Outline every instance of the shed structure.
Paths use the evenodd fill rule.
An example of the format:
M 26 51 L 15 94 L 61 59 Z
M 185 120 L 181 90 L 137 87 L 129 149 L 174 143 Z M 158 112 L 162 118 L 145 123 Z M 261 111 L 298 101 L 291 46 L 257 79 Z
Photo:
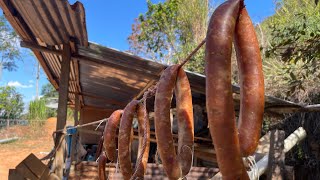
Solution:
M 72 5 L 66 0 L 0 0 L 0 5 L 6 18 L 21 38 L 21 46 L 29 48 L 32 50 L 42 67 L 49 81 L 59 92 L 59 103 L 57 129 L 64 128 L 66 117 L 66 105 L 80 111 L 80 117 L 79 124 L 84 124 L 108 117 L 114 110 L 123 109 L 131 100 L 141 98 L 144 92 L 158 81 L 161 73 L 167 66 L 152 60 L 142 58 L 129 53 L 96 44 L 88 41 L 88 35 L 86 26 L 85 11 L 83 6 L 79 1 Z M 319 106 L 307 106 L 279 99 L 274 97 L 266 96 L 266 101 L 265 112 L 275 115 L 303 111 L 315 111 L 319 110 Z M 193 103 L 205 108 L 205 76 L 197 73 L 187 72 L 191 86 L 193 99 Z M 83 144 L 91 144 L 98 143 L 101 134 L 93 132 L 94 127 L 89 127 L 80 133 Z M 233 89 L 234 94 L 235 110 L 239 109 L 240 88 L 234 84 Z M 200 149 L 202 153 L 198 153 L 199 158 L 204 157 L 214 153 L 214 151 L 208 151 L 204 148 Z M 204 138 L 199 135 L 196 139 L 201 147 L 203 142 L 211 142 L 211 139 Z

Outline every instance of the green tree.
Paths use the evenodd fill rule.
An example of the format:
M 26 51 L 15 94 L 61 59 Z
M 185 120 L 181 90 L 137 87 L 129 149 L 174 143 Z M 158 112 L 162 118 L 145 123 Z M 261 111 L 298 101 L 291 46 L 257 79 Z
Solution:
M 20 58 L 20 51 L 18 43 L 19 41 L 18 35 L 15 32 L 9 25 L 4 16 L 0 16 L 0 57 L 1 55 L 0 64 L 0 78 L 1 76 L 1 70 L 4 69 L 10 71 L 16 70 L 17 66 L 14 60 Z
M 273 94 L 293 100 L 305 102 L 319 101 L 319 89 L 315 82 L 319 82 L 320 78 L 320 23 L 320 4 L 316 5 L 313 0 L 282 0 L 277 2 L 277 7 L 276 14 L 266 20 L 262 24 L 262 30 L 266 37 L 266 49 L 265 72 L 267 84 L 272 85 L 267 88 Z
M 130 51 L 135 54 L 157 60 L 166 64 L 170 64 L 179 62 L 201 42 L 205 38 L 207 26 L 209 10 L 209 5 L 208 0 L 169 0 L 155 4 L 154 4 L 149 0 L 147 1 L 148 11 L 145 13 L 140 15 L 132 26 L 132 32 L 128 39 L 130 46 Z M 202 48 L 199 53 L 193 58 L 187 66 L 187 69 L 197 72 L 202 73 L 204 72 L 204 51 Z
M 0 87 L 0 116 L 1 118 L 10 119 L 18 118 L 20 117 L 22 113 L 24 108 L 23 97 L 20 93 L 18 93 L 14 87 L 6 86 L 4 87 Z
M 53 86 L 52 84 L 48 83 L 44 85 L 43 84 L 41 91 L 41 95 L 44 97 L 42 98 L 45 102 L 45 104 L 49 103 L 50 102 L 57 101 L 58 96 L 58 92 L 56 90 Z M 52 108 L 46 108 L 46 116 L 49 117 L 53 117 L 57 115 L 56 109 Z
M 58 97 L 58 93 L 52 84 L 48 83 L 44 85 L 43 84 L 41 91 L 41 95 L 45 98 L 56 98 Z

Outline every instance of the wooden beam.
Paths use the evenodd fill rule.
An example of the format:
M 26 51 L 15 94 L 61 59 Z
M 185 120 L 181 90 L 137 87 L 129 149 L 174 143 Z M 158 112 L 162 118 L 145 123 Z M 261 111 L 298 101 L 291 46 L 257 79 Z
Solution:
M 33 50 L 49 53 L 57 55 L 62 55 L 63 53 L 63 51 L 49 48 L 47 47 L 45 47 L 32 43 L 33 42 L 21 41 L 20 44 L 21 47 L 29 48 Z
M 64 129 L 66 125 L 67 112 L 68 98 L 69 80 L 71 55 L 70 45 L 65 43 L 63 46 L 63 50 L 61 66 L 61 72 L 59 86 L 59 97 L 58 101 L 57 120 L 57 124 L 56 128 L 57 130 Z M 64 153 L 64 151 L 63 146 L 60 146 L 57 150 L 55 158 L 55 164 L 56 170 L 55 168 L 56 175 L 60 178 L 64 177 L 63 176 Z M 56 148 L 58 144 L 63 137 L 61 133 L 57 133 L 56 136 Z M 64 144 L 64 140 L 62 140 L 62 144 Z
M 59 97 L 58 102 L 57 121 L 57 130 L 62 129 L 65 127 L 66 121 L 67 112 L 68 94 L 69 80 L 70 68 L 70 64 L 71 56 L 70 47 L 68 44 L 64 44 L 63 51 L 61 66 L 61 72 L 59 84 Z

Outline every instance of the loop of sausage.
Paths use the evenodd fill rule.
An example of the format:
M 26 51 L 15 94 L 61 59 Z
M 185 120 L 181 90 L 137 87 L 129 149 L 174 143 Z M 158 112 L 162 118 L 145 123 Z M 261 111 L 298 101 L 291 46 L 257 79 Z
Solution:
M 159 154 L 161 159 L 166 173 L 169 179 L 178 179 L 187 174 L 189 170 L 191 164 L 190 159 L 177 158 L 173 142 L 173 138 L 171 130 L 170 113 L 171 102 L 175 85 L 176 85 L 176 93 L 177 115 L 179 127 L 178 153 L 181 153 L 182 158 L 184 155 L 183 148 L 187 146 L 192 150 L 193 142 L 193 119 L 192 102 L 190 86 L 186 76 L 183 70 L 179 65 L 174 65 L 167 68 L 163 73 L 158 84 L 157 90 L 155 98 L 155 127 L 158 149 Z
M 234 106 L 233 102 L 231 80 L 231 58 L 233 37 L 236 23 L 240 7 L 240 0 L 228 0 L 216 9 L 211 18 L 207 33 L 206 46 L 206 52 L 205 56 L 206 62 L 206 104 L 209 127 L 216 153 L 220 171 L 224 179 L 228 180 L 241 179 L 249 179 L 247 174 L 244 170 L 244 167 L 240 153 L 240 148 L 237 129 L 236 127 Z
M 139 155 L 143 149 L 144 143 L 146 147 L 145 147 L 141 162 L 137 161 L 137 173 L 135 176 L 143 178 L 145 171 L 147 163 L 149 152 L 150 135 L 150 131 L 148 119 L 144 119 L 144 109 L 138 105 L 140 101 L 134 100 L 128 104 L 124 110 L 121 120 L 119 132 L 118 149 L 119 147 L 119 162 L 121 170 L 124 180 L 131 179 L 132 173 L 131 161 L 130 152 L 131 143 L 132 139 L 131 138 L 132 126 L 133 118 L 137 110 L 137 106 L 138 106 L 139 140 L 139 148 L 138 153 L 139 151 Z M 146 125 L 146 128 L 143 126 Z M 146 134 L 146 137 L 143 136 Z M 147 122 L 143 121 L 146 120 Z
M 116 147 L 117 149 L 116 142 L 116 133 L 118 126 L 120 122 L 120 118 L 122 113 L 123 113 L 123 110 L 117 110 L 113 112 L 109 118 L 104 130 L 104 141 L 103 145 L 107 156 L 110 161 L 115 162 L 116 158 Z
M 236 27 L 235 36 L 235 50 L 236 50 L 240 81 L 240 93 L 241 97 L 240 102 L 239 129 L 239 134 L 240 148 L 242 156 L 246 156 L 250 155 L 254 153 L 259 141 L 262 124 L 263 120 L 264 106 L 264 80 L 262 66 L 262 61 L 260 52 L 259 43 L 255 33 L 254 27 L 246 9 L 242 8 L 240 11 L 240 13 Z
M 155 104 L 154 109 L 155 113 L 154 117 L 155 129 L 157 144 L 158 151 L 166 173 L 169 179 L 178 179 L 182 176 L 182 172 L 177 159 L 173 142 L 173 138 L 171 130 L 170 114 L 171 100 L 173 95 L 173 91 L 175 84 L 177 75 L 177 71 L 179 68 L 178 64 L 167 68 L 163 72 L 159 81 L 155 97 Z
M 135 100 L 129 103 L 125 108 L 121 118 L 119 131 L 118 140 L 118 151 L 119 163 L 122 175 L 125 180 L 130 179 L 132 175 L 131 158 L 130 153 L 131 145 L 131 135 L 133 118 L 135 114 L 139 101 Z
M 136 169 L 137 173 L 134 174 L 131 178 L 132 179 L 136 179 L 134 178 L 139 177 L 139 179 L 143 179 L 144 175 L 146 171 L 147 164 L 149 155 L 150 143 L 150 128 L 149 119 L 147 114 L 145 114 L 146 110 L 146 107 L 141 104 L 139 104 L 137 111 L 138 126 L 139 136 L 139 144 L 138 153 L 139 157 L 138 157 L 136 164 Z M 140 153 L 143 151 L 143 154 Z M 142 154 L 142 157 L 140 157 L 141 156 Z
M 98 146 L 96 152 L 95 159 L 98 159 L 100 155 L 103 150 L 103 146 L 104 136 L 101 136 L 100 140 L 98 144 Z
M 192 98 L 190 84 L 186 74 L 182 67 L 178 72 L 175 88 L 176 106 L 176 114 L 178 122 L 178 147 L 179 161 L 181 168 L 183 177 L 188 174 L 192 165 L 192 151 L 187 151 L 187 149 L 192 150 L 194 142 L 194 126 L 193 113 Z
M 105 167 L 107 159 L 104 153 L 102 152 L 99 157 L 98 164 L 98 170 L 99 180 L 104 180 L 108 179 L 106 177 Z

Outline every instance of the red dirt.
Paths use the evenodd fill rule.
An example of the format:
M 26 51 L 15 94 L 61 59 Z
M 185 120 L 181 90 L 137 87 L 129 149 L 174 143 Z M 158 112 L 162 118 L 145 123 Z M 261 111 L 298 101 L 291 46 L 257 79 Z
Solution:
M 16 136 L 19 137 L 19 140 L 6 144 L 0 144 L 0 179 L 8 179 L 8 173 L 9 169 L 13 169 L 24 159 L 31 153 L 35 154 L 39 158 L 43 157 L 47 154 L 42 154 L 39 152 L 50 152 L 53 147 L 52 133 L 55 129 L 56 125 L 56 118 L 49 118 L 43 127 L 22 126 L 18 126 L 10 127 L 9 129 L 0 131 L 0 139 L 8 138 Z

